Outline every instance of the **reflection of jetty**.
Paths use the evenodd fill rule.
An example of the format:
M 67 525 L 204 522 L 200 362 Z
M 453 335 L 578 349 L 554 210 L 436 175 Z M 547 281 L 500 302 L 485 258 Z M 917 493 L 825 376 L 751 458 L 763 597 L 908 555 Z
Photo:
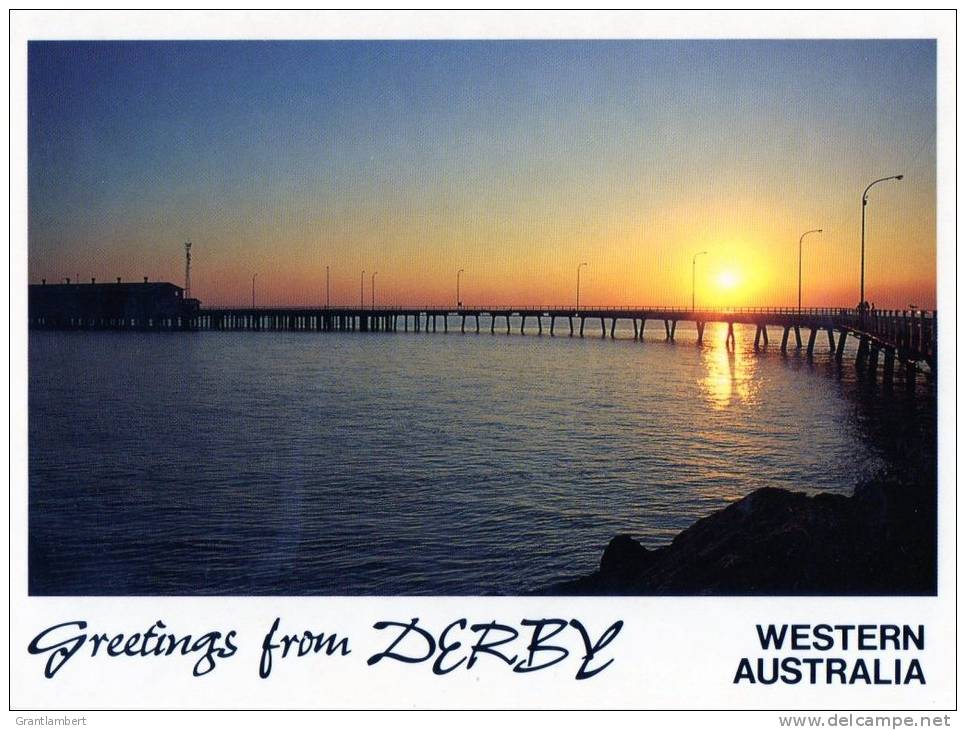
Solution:
M 735 346 L 734 324 L 755 325 L 755 349 L 768 348 L 771 332 L 780 331 L 780 351 L 785 353 L 793 336 L 795 347 L 812 357 L 817 342 L 825 338 L 835 359 L 841 363 L 849 337 L 857 338 L 856 365 L 877 373 L 881 355 L 883 381 L 891 384 L 897 365 L 905 369 L 906 383 L 913 384 L 918 366 L 925 364 L 932 375 L 936 369 L 937 313 L 924 311 L 877 310 L 863 314 L 844 308 L 708 308 L 694 309 L 667 307 L 479 307 L 258 307 L 200 308 L 196 300 L 184 300 L 182 290 L 172 284 L 30 285 L 30 323 L 32 327 L 90 329 L 339 332 L 448 332 L 454 318 L 461 333 L 480 333 L 487 325 L 490 333 L 511 332 L 511 320 L 519 320 L 519 333 L 533 332 L 555 336 L 564 320 L 567 335 L 583 337 L 588 325 L 600 324 L 601 337 L 614 337 L 618 320 L 631 321 L 635 340 L 643 341 L 647 321 L 662 321 L 665 340 L 674 341 L 679 322 L 694 323 L 698 343 L 702 343 L 707 322 L 727 323 L 726 346 Z M 107 307 L 105 296 L 118 296 L 124 286 L 136 295 L 134 304 L 121 304 L 117 298 Z M 87 300 L 77 297 L 81 289 L 92 293 Z M 59 301 L 67 308 L 60 312 L 54 305 Z M 63 290 L 63 295 L 51 296 L 51 290 Z M 91 310 L 82 305 L 90 300 Z

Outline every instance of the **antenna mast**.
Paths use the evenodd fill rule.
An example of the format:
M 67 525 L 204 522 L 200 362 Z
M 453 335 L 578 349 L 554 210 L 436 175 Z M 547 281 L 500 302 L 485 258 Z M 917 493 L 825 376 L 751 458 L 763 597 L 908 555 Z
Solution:
M 190 251 L 192 244 L 189 240 L 184 243 L 186 258 L 185 279 L 184 296 L 185 299 L 190 298 L 190 277 L 191 255 Z

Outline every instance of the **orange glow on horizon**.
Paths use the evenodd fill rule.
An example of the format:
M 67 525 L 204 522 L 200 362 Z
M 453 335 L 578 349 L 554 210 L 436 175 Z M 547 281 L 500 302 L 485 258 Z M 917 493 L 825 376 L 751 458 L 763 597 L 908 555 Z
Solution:
M 318 305 L 326 300 L 326 269 L 329 265 L 329 299 L 334 306 L 372 302 L 371 273 L 378 270 L 375 301 L 383 305 L 447 305 L 456 302 L 456 272 L 462 268 L 461 297 L 465 305 L 564 305 L 576 302 L 577 264 L 586 261 L 580 275 L 580 302 L 586 306 L 690 306 L 693 253 L 708 251 L 695 262 L 694 293 L 697 306 L 796 306 L 798 287 L 798 237 L 792 227 L 742 227 L 733 238 L 695 236 L 692 227 L 678 221 L 661 227 L 659 233 L 640 235 L 641 225 L 630 220 L 586 239 L 583 230 L 559 236 L 552 230 L 500 237 L 488 222 L 463 234 L 430 232 L 424 237 L 402 219 L 396 229 L 353 233 L 353 223 L 344 220 L 338 236 L 334 224 L 303 226 L 291 231 L 278 231 L 271 246 L 222 234 L 193 238 L 192 293 L 208 305 L 244 304 L 250 300 L 251 274 L 257 272 L 257 301 L 265 305 Z M 911 303 L 927 310 L 935 305 L 935 247 L 928 237 L 902 247 L 896 237 L 880 230 L 867 238 L 866 280 L 867 298 L 879 308 L 901 308 Z M 820 238 L 807 239 L 803 253 L 802 282 L 803 306 L 852 306 L 858 301 L 858 236 L 846 226 Z M 134 266 L 115 266 L 107 248 L 99 261 L 81 260 L 58 263 L 61 271 L 31 270 L 31 281 L 71 278 L 139 281 L 141 277 L 183 283 L 183 250 L 180 243 L 145 248 Z
M 904 180 L 874 186 L 865 209 L 865 297 L 879 308 L 936 307 L 935 49 L 926 41 L 765 43 L 756 41 L 644 43 L 522 44 L 520 58 L 498 43 L 312 45 L 312 59 L 331 52 L 345 74 L 325 62 L 294 75 L 283 62 L 292 45 L 199 45 L 213 60 L 210 67 L 183 64 L 181 78 L 163 75 L 129 108 L 129 89 L 158 72 L 138 55 L 117 66 L 111 42 L 101 52 L 117 73 L 93 74 L 70 53 L 70 43 L 36 44 L 35 95 L 51 112 L 30 115 L 39 140 L 32 145 L 28 280 L 162 280 L 184 284 L 183 241 L 192 239 L 192 294 L 208 306 L 250 303 L 252 274 L 257 272 L 256 301 L 266 305 L 321 305 L 328 298 L 332 305 L 371 304 L 374 270 L 376 305 L 455 305 L 457 271 L 463 269 L 460 296 L 466 306 L 576 304 L 578 263 L 582 306 L 691 306 L 773 306 L 797 306 L 801 234 L 821 228 L 801 244 L 802 306 L 855 307 L 859 300 L 862 192 L 875 178 L 902 172 Z M 156 103 L 166 91 L 179 94 L 201 78 L 189 116 L 181 105 Z M 258 78 L 230 72 L 226 58 L 257 65 Z M 374 73 L 359 77 L 353 54 L 373 65 Z M 116 144 L 120 123 L 131 146 Z M 95 107 L 104 123 L 88 124 Z

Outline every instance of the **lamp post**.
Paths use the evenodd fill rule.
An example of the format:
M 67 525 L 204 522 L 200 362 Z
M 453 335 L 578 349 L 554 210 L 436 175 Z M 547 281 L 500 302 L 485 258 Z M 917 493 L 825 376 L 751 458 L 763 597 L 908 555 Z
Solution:
M 464 270 L 459 268 L 457 275 L 457 305 L 458 309 L 462 308 L 462 303 L 460 293 L 460 277 Z
M 378 272 L 373 272 L 371 276 L 371 307 L 374 311 L 375 307 L 375 278 Z
M 696 271 L 696 260 L 698 256 L 705 255 L 709 252 L 706 251 L 702 251 L 694 254 L 692 261 L 692 311 L 696 310 L 695 309 L 695 293 Z
M 360 309 L 364 309 L 364 278 L 365 270 L 362 270 L 360 277 Z
M 577 272 L 576 298 L 576 309 L 579 310 L 579 302 L 580 280 L 580 275 L 581 267 L 587 266 L 587 262 L 583 262 L 578 265 Z
M 330 306 L 330 288 L 329 267 L 330 266 L 326 265 L 326 308 L 328 309 Z
M 860 289 L 860 298 L 859 303 L 860 307 L 860 311 L 864 312 L 864 304 L 865 300 L 864 291 L 864 272 L 865 250 L 865 229 L 867 198 L 869 192 L 872 187 L 878 183 L 890 180 L 900 181 L 904 178 L 902 174 L 882 178 L 875 180 L 867 186 L 862 195 L 862 216 L 861 239 Z
M 799 241 L 799 255 L 798 278 L 798 308 L 799 314 L 801 314 L 802 304 L 802 243 L 804 238 L 811 233 L 823 233 L 822 229 L 813 229 L 802 234 Z
M 252 309 L 256 308 L 255 307 L 255 280 L 257 276 L 257 273 L 253 273 L 252 278 Z

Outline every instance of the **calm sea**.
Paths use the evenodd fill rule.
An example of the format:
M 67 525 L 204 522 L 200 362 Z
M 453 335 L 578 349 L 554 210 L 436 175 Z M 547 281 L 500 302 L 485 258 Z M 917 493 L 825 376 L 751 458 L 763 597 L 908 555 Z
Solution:
M 840 368 L 830 361 L 823 337 L 813 362 L 792 350 L 782 358 L 774 340 L 766 354 L 752 351 L 753 329 L 738 327 L 736 353 L 724 349 L 724 328 L 709 325 L 704 346 L 696 346 L 691 325 L 680 325 L 676 343 L 665 343 L 657 325 L 643 344 L 619 328 L 617 340 L 522 335 L 395 333 L 191 333 L 31 332 L 29 342 L 29 585 L 32 594 L 123 595 L 274 594 L 279 595 L 518 594 L 594 570 L 611 536 L 627 532 L 652 547 L 666 543 L 695 520 L 763 486 L 849 494 L 857 480 L 883 466 L 898 435 L 887 424 L 908 424 L 921 414 L 900 386 L 890 395 L 862 384 L 849 360 Z

